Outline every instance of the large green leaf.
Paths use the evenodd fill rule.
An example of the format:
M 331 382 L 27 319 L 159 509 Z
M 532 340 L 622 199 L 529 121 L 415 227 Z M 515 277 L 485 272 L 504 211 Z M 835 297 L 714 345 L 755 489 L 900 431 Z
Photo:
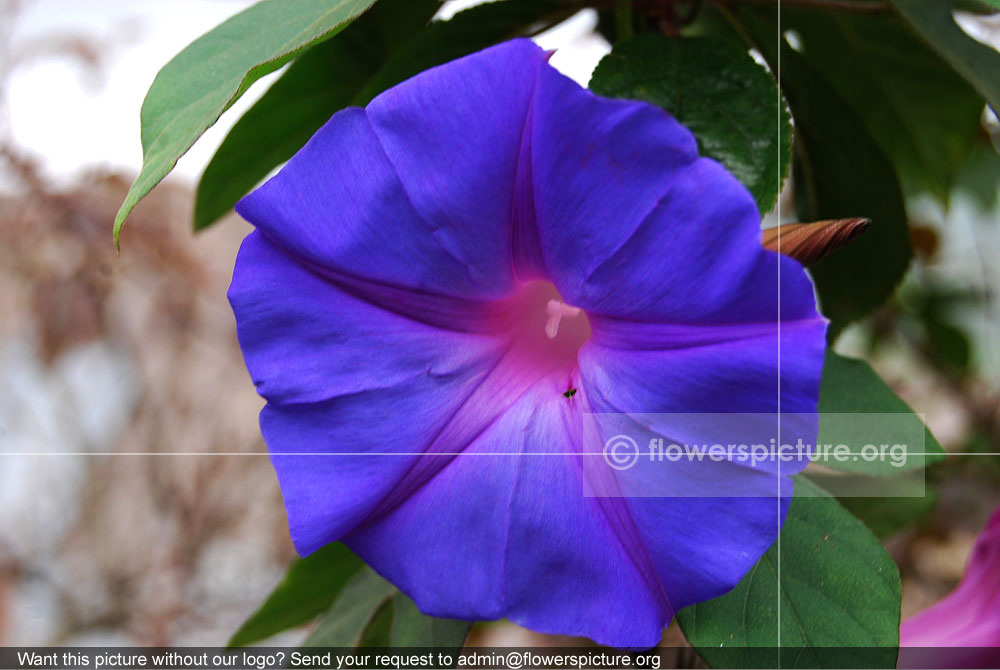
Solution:
M 890 476 L 919 469 L 944 459 L 945 451 L 924 424 L 922 419 L 890 388 L 866 362 L 842 356 L 828 349 L 825 358 L 820 390 L 819 405 L 820 419 L 818 444 L 846 444 L 855 449 L 869 443 L 878 444 L 905 445 L 907 454 L 906 463 L 902 465 L 886 459 L 867 461 L 855 455 L 848 461 L 829 460 L 821 462 L 825 467 L 872 476 Z
M 198 186 L 195 205 L 194 228 L 206 228 L 232 209 L 235 203 L 274 168 L 291 157 L 334 112 L 350 105 L 364 105 L 384 90 L 424 70 L 521 34 L 547 27 L 573 11 L 573 6 L 565 0 L 510 0 L 489 3 L 458 13 L 451 20 L 433 23 L 420 30 L 437 5 L 433 0 L 383 0 L 336 37 L 317 46 L 297 58 L 285 73 L 233 127 L 206 168 Z
M 218 26 L 189 45 L 161 69 L 146 95 L 141 112 L 141 135 L 143 150 L 143 165 L 115 219 L 114 234 L 116 245 L 125 220 L 134 207 L 174 166 L 176 162 L 211 125 L 260 77 L 279 68 L 304 49 L 336 34 L 350 21 L 370 6 L 376 0 L 263 0 Z
M 307 622 L 329 608 L 348 580 L 365 566 L 363 562 L 341 543 L 332 543 L 303 559 L 295 560 L 282 581 L 259 608 L 240 628 L 231 638 L 228 645 L 232 647 L 248 645 Z
M 411 600 L 368 567 L 355 574 L 346 585 L 305 643 L 307 647 L 325 646 L 428 647 L 461 648 L 471 627 L 472 622 L 432 617 L 421 613 Z
M 890 0 L 897 11 L 934 50 L 938 53 L 981 94 L 994 111 L 1000 114 L 1000 52 L 973 39 L 956 24 L 952 12 L 952 3 L 948 0 Z
M 809 481 L 796 477 L 796 490 L 779 540 L 732 591 L 720 597 L 682 610 L 677 616 L 686 637 L 712 667 L 895 667 L 900 621 L 900 579 L 896 565 L 873 534 L 838 503 Z
M 671 39 L 663 36 L 643 35 L 617 45 L 597 66 L 589 87 L 600 95 L 645 100 L 664 108 L 694 133 L 702 153 L 721 162 L 751 191 L 762 213 L 770 211 L 774 206 L 788 167 L 791 127 L 785 105 L 774 81 L 767 71 L 754 61 L 746 50 L 727 40 L 705 37 Z
M 872 221 L 866 232 L 843 249 L 813 265 L 810 270 L 817 285 L 822 311 L 831 321 L 829 337 L 834 338 L 850 322 L 864 316 L 889 298 L 906 272 L 911 254 L 903 197 L 893 165 L 871 136 L 858 114 L 800 54 L 781 41 L 781 68 L 777 67 L 777 25 L 753 10 L 741 10 L 739 16 L 755 44 L 775 71 L 780 71 L 781 86 L 790 106 L 795 125 L 793 172 L 798 216 L 804 221 L 864 217 Z
M 870 133 L 891 160 L 908 191 L 928 190 L 943 202 L 947 201 L 959 169 L 970 157 L 976 145 L 984 103 L 979 93 L 955 72 L 951 66 L 933 51 L 897 15 L 807 11 L 785 7 L 781 17 L 783 29 L 795 30 L 801 38 L 806 60 L 823 75 L 863 119 Z

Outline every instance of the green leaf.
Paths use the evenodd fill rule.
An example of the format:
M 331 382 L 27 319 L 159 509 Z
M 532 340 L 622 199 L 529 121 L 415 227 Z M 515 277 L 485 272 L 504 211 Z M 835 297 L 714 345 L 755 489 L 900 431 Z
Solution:
M 117 245 L 122 226 L 135 205 L 173 168 L 176 162 L 211 125 L 260 77 L 279 68 L 304 49 L 334 35 L 355 17 L 372 5 L 375 0 L 263 0 L 226 21 L 190 44 L 161 69 L 147 93 L 141 112 L 141 134 L 143 150 L 143 165 L 115 219 L 114 236 Z
M 900 616 L 900 577 L 894 562 L 871 532 L 825 492 L 804 478 L 797 477 L 796 490 L 779 540 L 732 591 L 715 599 L 686 608 L 677 615 L 687 639 L 712 667 L 840 667 L 896 667 Z M 775 648 L 780 636 L 780 649 Z
M 534 35 L 549 28 L 579 11 L 582 5 L 575 0 L 495 0 L 458 13 L 448 21 L 432 23 L 385 64 L 354 100 L 354 104 L 364 105 L 384 90 L 427 69 L 515 37 Z
M 1000 0 L 955 0 L 954 9 L 958 11 L 965 11 L 980 14 L 992 14 L 1000 11 Z
M 562 0 L 509 0 L 484 4 L 456 14 L 451 20 L 433 23 L 420 30 L 437 5 L 427 0 L 383 0 L 339 35 L 302 54 L 251 109 L 234 125 L 207 167 L 199 183 L 195 202 L 194 229 L 206 228 L 232 209 L 235 203 L 274 168 L 291 157 L 336 111 L 350 105 L 363 106 L 379 93 L 424 70 L 513 37 L 550 26 L 575 10 Z
M 306 647 L 328 646 L 461 647 L 471 627 L 471 622 L 433 617 L 422 614 L 411 600 L 369 568 L 365 568 L 352 577 L 305 643 Z
M 818 444 L 847 444 L 855 448 L 869 443 L 906 445 L 907 456 L 905 466 L 900 467 L 884 459 L 869 462 L 862 459 L 840 462 L 833 460 L 823 461 L 821 465 L 840 470 L 873 476 L 890 476 L 919 469 L 944 460 L 945 451 L 924 424 L 922 419 L 891 389 L 865 361 L 845 357 L 827 349 L 820 388 L 819 407 L 820 419 Z M 891 422 L 886 415 L 895 415 Z M 865 415 L 871 415 L 871 420 L 865 420 Z
M 604 96 L 645 100 L 664 108 L 694 133 L 702 153 L 721 162 L 751 191 L 762 214 L 770 211 L 775 204 L 788 167 L 791 130 L 787 110 L 773 79 L 744 49 L 729 41 L 710 37 L 672 38 L 644 34 L 619 44 L 598 64 L 590 83 L 592 91 Z
M 248 645 L 307 622 L 328 608 L 350 577 L 362 569 L 365 564 L 341 543 L 334 543 L 324 547 L 305 558 L 296 560 L 289 569 L 282 581 L 259 608 L 230 639 L 227 646 L 236 647 Z
M 410 598 L 398 592 L 393 599 L 394 605 L 394 614 L 391 627 L 390 640 L 392 646 L 413 647 L 451 647 L 458 648 L 463 645 L 471 626 L 471 622 L 466 621 L 433 617 L 422 614 Z
M 798 217 L 804 221 L 865 217 L 872 221 L 866 232 L 843 249 L 813 265 L 810 270 L 817 285 L 822 311 L 831 321 L 829 336 L 832 341 L 849 322 L 864 316 L 891 296 L 907 269 L 911 254 L 904 202 L 894 167 L 871 136 L 856 112 L 801 55 L 782 42 L 781 67 L 777 68 L 776 25 L 750 10 L 741 10 L 738 15 L 760 51 L 775 70 L 781 73 L 780 81 L 795 122 L 793 171 Z
M 971 158 L 962 168 L 957 177 L 957 189 L 971 197 L 978 206 L 984 211 L 989 211 L 996 207 L 1000 196 L 1000 154 L 990 141 L 980 141 L 974 149 Z
M 1000 113 L 1000 52 L 973 39 L 956 24 L 952 12 L 952 3 L 946 0 L 889 0 L 896 10 L 932 48 L 938 52 L 946 61 L 978 91 L 995 112 Z M 990 3 L 997 6 L 995 1 Z
M 360 647 L 387 647 L 391 645 L 390 639 L 394 610 L 394 599 L 390 597 L 380 605 L 368 623 L 358 645 Z
M 366 568 L 353 576 L 343 588 L 336 600 L 319 622 L 318 626 L 303 644 L 307 647 L 351 647 L 359 645 L 366 633 L 373 622 L 383 603 L 393 595 L 395 588 L 371 569 Z
M 288 69 L 240 119 L 229 132 L 206 168 L 199 182 L 195 199 L 194 228 L 198 230 L 207 227 L 232 210 L 234 204 L 276 166 L 289 159 L 337 110 L 355 103 L 355 98 L 389 58 L 394 49 L 426 25 L 439 6 L 438 0 L 383 0 L 334 37 L 311 48 L 293 61 Z
M 782 11 L 782 28 L 796 31 L 801 38 L 805 57 L 830 83 L 863 119 L 869 132 L 893 163 L 906 190 L 912 192 L 927 190 L 946 204 L 959 169 L 970 157 L 976 146 L 984 103 L 979 93 L 955 72 L 950 65 L 927 46 L 899 17 L 889 14 L 805 11 L 787 8 Z

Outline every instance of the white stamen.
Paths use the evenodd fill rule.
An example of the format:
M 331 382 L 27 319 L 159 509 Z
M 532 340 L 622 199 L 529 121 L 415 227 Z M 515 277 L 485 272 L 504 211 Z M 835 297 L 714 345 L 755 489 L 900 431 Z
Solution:
M 547 306 L 547 313 L 549 317 L 546 324 L 545 329 L 546 334 L 549 339 L 553 339 L 557 336 L 560 322 L 563 317 L 572 317 L 577 316 L 581 312 L 580 308 L 570 306 L 556 299 L 549 299 Z

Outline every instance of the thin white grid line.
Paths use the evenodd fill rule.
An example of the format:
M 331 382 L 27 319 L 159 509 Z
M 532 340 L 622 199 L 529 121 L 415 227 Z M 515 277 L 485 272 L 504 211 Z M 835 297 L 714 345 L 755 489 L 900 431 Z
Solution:
M 781 248 L 780 203 L 781 165 L 781 108 L 782 104 L 781 83 L 781 0 L 778 0 L 777 5 L 777 101 L 777 113 L 776 137 L 778 149 L 776 159 L 777 163 L 779 191 L 777 204 L 779 216 L 777 236 L 777 250 L 779 255 L 777 296 L 778 308 L 778 340 L 777 344 L 778 356 L 777 366 L 778 374 L 778 393 L 777 398 L 779 425 L 779 439 L 781 423 L 781 318 L 781 264 L 780 260 Z M 777 584 L 776 592 L 777 604 L 777 669 L 781 669 L 781 532 L 782 528 L 780 495 L 781 477 L 781 461 L 778 465 L 778 487 L 779 498 L 777 508 L 777 574 L 776 578 Z

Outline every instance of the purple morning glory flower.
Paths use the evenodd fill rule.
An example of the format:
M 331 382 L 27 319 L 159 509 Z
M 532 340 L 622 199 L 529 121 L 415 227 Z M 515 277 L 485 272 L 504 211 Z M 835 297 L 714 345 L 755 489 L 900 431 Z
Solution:
M 365 108 L 339 111 L 279 173 L 236 206 L 256 228 L 240 249 L 230 293 L 244 359 L 266 404 L 260 421 L 283 492 L 293 540 L 302 554 L 341 539 L 431 615 L 479 620 L 505 617 L 538 631 L 583 636 L 615 646 L 653 646 L 677 610 L 731 589 L 775 539 L 788 498 L 734 497 L 722 479 L 702 497 L 589 497 L 583 494 L 582 425 L 590 412 L 778 412 L 796 412 L 816 412 L 826 322 L 816 312 L 812 287 L 799 263 L 761 248 L 758 212 L 748 191 L 718 163 L 699 157 L 694 136 L 662 110 L 641 102 L 601 99 L 548 66 L 546 54 L 529 41 L 517 39 L 430 70 L 380 95 Z
M 934 605 L 903 622 L 900 631 L 900 668 L 977 668 L 996 667 L 1000 657 L 1000 508 L 997 507 L 975 543 L 963 576 L 957 588 L 949 595 Z

